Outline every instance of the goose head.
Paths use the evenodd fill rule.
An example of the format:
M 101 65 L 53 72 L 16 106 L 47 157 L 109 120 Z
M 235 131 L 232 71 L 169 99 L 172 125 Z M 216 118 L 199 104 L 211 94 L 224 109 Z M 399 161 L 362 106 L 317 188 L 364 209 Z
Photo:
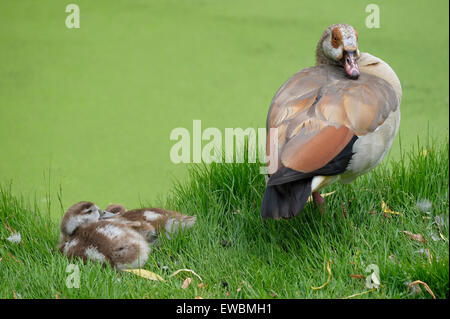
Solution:
M 81 226 L 96 222 L 106 213 L 101 210 L 92 202 L 83 201 L 75 204 L 70 207 L 65 213 L 61 223 L 61 234 L 64 236 L 70 236 Z
M 360 72 L 358 64 L 359 55 L 358 44 L 358 38 L 357 33 L 354 27 L 346 24 L 336 24 L 328 27 L 323 34 L 318 43 L 316 50 L 316 65 L 324 64 L 335 65 L 343 67 L 345 74 L 350 78 L 355 80 L 359 78 Z

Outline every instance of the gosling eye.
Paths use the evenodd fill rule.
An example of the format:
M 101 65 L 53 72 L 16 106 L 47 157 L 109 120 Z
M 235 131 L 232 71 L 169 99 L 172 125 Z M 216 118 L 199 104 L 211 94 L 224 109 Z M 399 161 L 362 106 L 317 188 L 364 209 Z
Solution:
M 89 214 L 93 212 L 95 208 L 96 207 L 92 206 L 87 208 L 86 207 L 83 211 L 82 209 L 82 214 Z

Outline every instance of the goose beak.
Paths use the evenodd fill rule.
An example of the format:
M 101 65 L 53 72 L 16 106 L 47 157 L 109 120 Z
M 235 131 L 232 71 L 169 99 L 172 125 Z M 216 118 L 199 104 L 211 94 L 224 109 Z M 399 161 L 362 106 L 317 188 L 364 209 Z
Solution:
M 343 60 L 344 68 L 346 73 L 348 77 L 354 80 L 358 79 L 360 75 L 360 72 L 359 67 L 357 61 L 357 56 L 356 51 L 344 51 Z
M 110 218 L 115 216 L 116 214 L 109 212 L 101 210 L 99 210 L 100 215 L 100 219 L 105 219 Z

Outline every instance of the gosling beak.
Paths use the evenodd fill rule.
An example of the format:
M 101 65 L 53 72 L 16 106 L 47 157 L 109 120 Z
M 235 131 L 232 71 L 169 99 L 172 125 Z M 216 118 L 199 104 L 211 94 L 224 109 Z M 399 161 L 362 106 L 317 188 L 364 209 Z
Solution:
M 357 61 L 356 51 L 344 51 L 343 58 L 343 62 L 345 71 L 348 77 L 354 80 L 358 79 L 360 75 L 360 72 L 359 67 Z
M 109 212 L 101 210 L 99 210 L 100 215 L 100 219 L 105 219 L 110 218 L 115 216 L 116 214 Z

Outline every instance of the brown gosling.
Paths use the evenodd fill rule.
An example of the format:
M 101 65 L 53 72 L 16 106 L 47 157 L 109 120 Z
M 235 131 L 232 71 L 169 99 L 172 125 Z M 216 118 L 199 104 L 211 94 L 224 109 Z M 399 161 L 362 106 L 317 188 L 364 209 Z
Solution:
M 127 223 L 145 237 L 149 243 L 154 243 L 160 233 L 164 231 L 168 239 L 170 239 L 172 235 L 182 230 L 191 228 L 196 223 L 196 216 L 188 216 L 174 211 L 158 208 L 147 208 L 128 210 L 123 206 L 118 204 L 111 204 L 106 209 L 107 212 L 116 214 L 112 217 L 108 217 L 108 220 L 113 220 L 119 222 L 123 222 Z
M 80 258 L 85 262 L 88 260 L 96 261 L 104 264 L 108 263 L 120 269 L 129 268 L 140 268 L 146 263 L 150 250 L 149 244 L 141 234 L 127 224 L 108 219 L 101 219 L 109 214 L 99 209 L 94 203 L 84 201 L 73 205 L 66 212 L 61 223 L 61 236 L 58 248 L 61 252 L 69 258 Z

